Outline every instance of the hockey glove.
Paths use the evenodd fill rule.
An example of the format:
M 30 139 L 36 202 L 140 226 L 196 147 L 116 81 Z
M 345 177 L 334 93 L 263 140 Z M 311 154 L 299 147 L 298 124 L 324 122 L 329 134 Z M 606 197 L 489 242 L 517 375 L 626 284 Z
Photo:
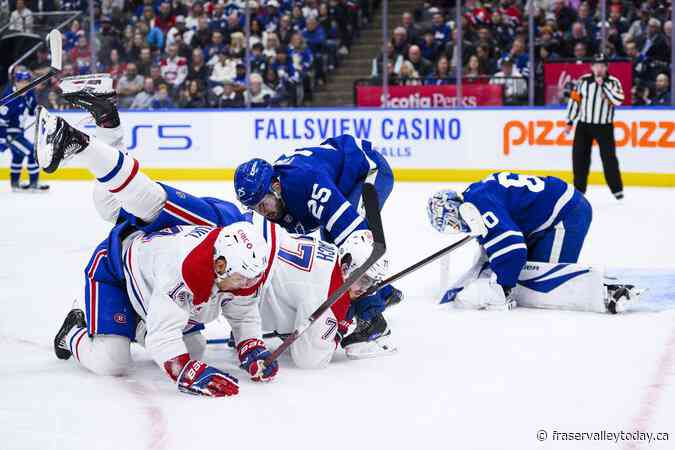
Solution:
M 239 359 L 241 363 L 240 367 L 248 372 L 251 376 L 252 380 L 258 382 L 260 381 L 265 382 L 270 381 L 274 378 L 278 371 L 279 366 L 276 360 L 272 362 L 268 367 L 263 360 L 270 355 L 270 352 L 267 350 L 263 341 L 259 339 L 255 339 L 251 338 L 241 342 L 238 346 Z
M 211 397 L 220 397 L 237 395 L 239 391 L 238 380 L 232 376 L 216 368 L 207 365 L 204 361 L 198 360 L 190 360 L 187 353 L 166 362 L 164 367 L 168 374 L 176 381 L 179 391 L 194 395 L 201 395 Z M 182 365 L 182 369 L 175 376 L 176 368 Z

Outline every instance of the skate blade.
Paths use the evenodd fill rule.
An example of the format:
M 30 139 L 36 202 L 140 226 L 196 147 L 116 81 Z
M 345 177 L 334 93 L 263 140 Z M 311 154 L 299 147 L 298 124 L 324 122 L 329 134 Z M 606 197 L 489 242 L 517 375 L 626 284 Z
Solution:
M 385 336 L 372 341 L 353 344 L 345 348 L 345 352 L 348 359 L 356 360 L 363 359 L 368 359 L 392 355 L 398 351 L 397 347 L 393 343 L 388 336 Z

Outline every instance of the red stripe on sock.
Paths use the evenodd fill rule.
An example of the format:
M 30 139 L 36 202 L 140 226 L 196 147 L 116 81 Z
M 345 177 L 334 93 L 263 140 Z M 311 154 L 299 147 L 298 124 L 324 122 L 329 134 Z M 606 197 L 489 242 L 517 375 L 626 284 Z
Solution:
M 109 192 L 114 193 L 120 192 L 122 190 L 128 185 L 137 174 L 139 170 L 139 164 L 137 160 L 132 158 L 134 162 L 133 165 L 131 172 L 128 178 L 118 187 L 114 189 L 110 189 Z
M 84 328 L 80 336 L 77 340 L 75 344 L 75 356 L 78 361 L 80 361 L 79 354 L 79 345 L 83 337 L 87 334 L 85 329 L 84 331 Z

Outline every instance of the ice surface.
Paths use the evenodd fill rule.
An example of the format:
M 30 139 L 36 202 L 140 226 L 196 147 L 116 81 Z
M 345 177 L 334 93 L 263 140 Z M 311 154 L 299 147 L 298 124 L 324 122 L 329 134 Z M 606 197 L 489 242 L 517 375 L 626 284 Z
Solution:
M 627 188 L 625 202 L 618 204 L 605 188 L 592 187 L 589 196 L 594 208 L 593 224 L 581 258 L 583 262 L 606 265 L 612 274 L 650 285 L 652 296 L 623 316 L 521 309 L 509 312 L 450 311 L 437 306 L 439 267 L 435 264 L 398 283 L 409 298 L 387 314 L 399 351 L 396 355 L 376 360 L 348 361 L 341 352 L 326 371 L 301 371 L 283 357 L 278 382 L 260 386 L 243 379 L 240 397 L 227 399 L 205 399 L 181 395 L 141 349 L 134 349 L 135 366 L 128 378 L 97 377 L 53 356 L 50 343 L 73 299 L 82 290 L 83 268 L 93 247 L 106 236 L 107 225 L 98 219 L 91 202 L 91 185 L 83 182 L 59 182 L 48 195 L 11 194 L 7 186 L 0 187 L 0 312 L 0 347 L 4 352 L 0 371 L 0 449 L 208 449 L 213 448 L 328 449 L 365 448 L 411 449 L 585 449 L 634 448 L 611 442 L 552 442 L 552 431 L 569 432 L 631 431 L 670 432 L 669 443 L 643 444 L 638 448 L 675 449 L 675 257 L 673 190 Z M 457 185 L 398 183 L 382 216 L 394 272 L 450 243 L 426 225 L 425 198 L 437 188 Z M 210 346 L 206 359 L 244 379 L 233 351 L 223 346 Z M 231 182 L 175 184 L 195 194 L 234 198 Z M 461 250 L 449 260 L 454 274 L 466 264 L 467 251 Z M 228 330 L 218 322 L 207 330 L 209 337 L 224 337 Z M 543 444 L 535 436 L 541 428 L 550 434 Z

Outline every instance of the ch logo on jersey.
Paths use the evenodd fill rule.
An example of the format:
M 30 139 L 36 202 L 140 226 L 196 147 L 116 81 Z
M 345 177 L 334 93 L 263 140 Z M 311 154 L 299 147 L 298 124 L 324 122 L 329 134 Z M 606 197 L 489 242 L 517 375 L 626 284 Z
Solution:
M 116 313 L 115 315 L 114 313 L 113 320 L 117 323 L 123 325 L 127 323 L 127 319 L 125 314 L 121 313 Z

